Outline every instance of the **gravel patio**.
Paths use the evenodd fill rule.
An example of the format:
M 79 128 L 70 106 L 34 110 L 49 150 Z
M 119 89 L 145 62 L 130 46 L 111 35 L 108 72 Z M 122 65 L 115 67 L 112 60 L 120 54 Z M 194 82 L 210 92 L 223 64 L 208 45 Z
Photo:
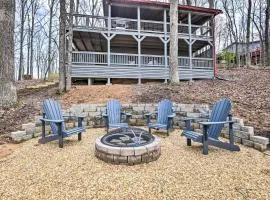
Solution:
M 231 152 L 224 150 L 210 147 L 208 156 L 202 156 L 201 151 L 201 145 L 193 143 L 193 147 L 187 147 L 185 139 L 181 137 L 179 131 L 174 131 L 169 137 L 158 134 L 161 138 L 161 157 L 156 161 L 151 163 L 132 166 L 118 165 L 111 165 L 97 159 L 94 155 L 94 147 L 95 139 L 104 133 L 104 129 L 90 129 L 83 137 L 82 141 L 78 142 L 76 137 L 65 140 L 65 145 L 63 149 L 58 148 L 57 141 L 42 145 L 37 144 L 37 138 L 26 142 L 12 154 L 0 160 L 0 199 L 115 199 L 236 199 L 270 199 L 270 157 L 256 150 L 242 146 L 240 152 Z

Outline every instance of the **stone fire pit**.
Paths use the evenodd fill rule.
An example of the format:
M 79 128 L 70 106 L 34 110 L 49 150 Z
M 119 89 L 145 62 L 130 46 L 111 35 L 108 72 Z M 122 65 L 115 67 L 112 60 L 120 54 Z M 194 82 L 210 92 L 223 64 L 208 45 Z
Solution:
M 95 146 L 95 153 L 96 157 L 106 162 L 117 164 L 124 164 L 131 165 L 143 163 L 147 163 L 158 159 L 161 153 L 160 142 L 159 138 L 149 133 L 145 130 L 140 128 L 120 128 L 111 131 L 107 134 L 96 139 Z

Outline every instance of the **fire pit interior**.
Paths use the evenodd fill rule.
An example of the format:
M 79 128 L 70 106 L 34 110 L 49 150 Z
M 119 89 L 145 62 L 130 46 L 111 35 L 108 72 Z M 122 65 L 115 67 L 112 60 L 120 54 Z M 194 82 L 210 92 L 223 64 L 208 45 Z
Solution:
M 147 163 L 152 161 L 157 160 L 160 155 L 160 143 L 159 139 L 155 136 L 149 133 L 145 130 L 140 128 L 118 128 L 120 129 L 115 129 L 111 131 L 107 134 L 101 137 L 97 138 L 95 147 L 96 149 L 95 153 L 98 158 L 106 162 L 117 164 L 128 164 L 130 165 L 142 163 Z

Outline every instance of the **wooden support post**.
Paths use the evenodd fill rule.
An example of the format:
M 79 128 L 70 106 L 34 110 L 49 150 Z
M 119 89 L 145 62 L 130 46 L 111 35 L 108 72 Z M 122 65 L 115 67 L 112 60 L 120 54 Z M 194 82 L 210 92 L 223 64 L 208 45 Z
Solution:
M 107 78 L 107 84 L 105 85 L 111 85 L 111 78 Z
M 137 41 L 138 45 L 138 60 L 139 74 L 138 84 L 142 83 L 141 82 L 141 40 L 140 39 Z
M 92 78 L 88 78 L 88 85 L 92 85 L 93 83 L 93 82 Z
M 213 42 L 213 48 L 212 46 L 213 50 L 213 61 L 214 73 L 214 77 L 216 77 L 217 73 L 216 57 L 216 53 L 215 42 L 215 26 L 214 15 L 211 20 L 211 26 L 212 32 L 211 32 L 213 39 L 212 44 Z
M 169 70 L 168 65 L 168 54 L 167 49 L 168 51 L 167 46 L 168 42 L 167 31 L 167 10 L 165 9 L 164 8 L 163 24 L 164 28 L 163 26 L 164 30 L 164 57 L 165 71 L 164 75 L 165 77 L 167 73 L 168 75 Z M 167 78 L 165 78 L 165 83 L 167 83 Z
M 193 75 L 192 70 L 193 72 L 192 65 L 192 29 L 191 22 L 192 24 L 191 13 L 190 11 L 188 14 L 188 20 L 189 36 L 189 64 L 191 72 L 191 76 L 190 81 L 192 81 L 193 77 Z
M 108 7 L 108 34 L 110 34 L 111 28 L 111 4 L 109 4 Z
M 139 38 L 140 38 L 141 24 L 140 8 L 140 6 L 138 6 L 137 9 L 137 29 Z
M 138 5 L 137 10 L 137 21 L 138 41 L 137 39 L 138 47 L 138 61 L 139 73 L 138 84 L 141 84 L 141 39 L 140 41 L 141 37 L 140 33 L 141 25 L 141 19 L 140 12 L 140 8 Z

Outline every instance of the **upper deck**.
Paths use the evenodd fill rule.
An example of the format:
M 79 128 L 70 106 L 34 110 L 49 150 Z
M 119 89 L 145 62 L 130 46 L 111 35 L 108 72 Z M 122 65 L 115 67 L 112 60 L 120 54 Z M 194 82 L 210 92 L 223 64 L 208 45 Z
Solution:
M 103 0 L 103 16 L 99 16 L 79 14 L 74 14 L 73 19 L 73 31 L 84 32 L 103 33 L 107 33 L 109 32 L 121 35 L 131 35 L 138 34 L 148 37 L 169 37 L 170 32 L 169 15 L 169 4 L 164 1 L 160 2 L 147 0 L 148 1 L 136 0 Z M 189 39 L 189 23 L 191 27 L 191 37 L 196 40 L 209 41 L 212 37 L 212 29 L 209 23 L 214 16 L 222 12 L 221 10 L 190 6 L 179 5 L 179 21 L 178 19 L 179 26 L 178 30 L 179 38 L 185 39 Z M 190 15 L 190 23 L 189 20 L 189 13 Z

